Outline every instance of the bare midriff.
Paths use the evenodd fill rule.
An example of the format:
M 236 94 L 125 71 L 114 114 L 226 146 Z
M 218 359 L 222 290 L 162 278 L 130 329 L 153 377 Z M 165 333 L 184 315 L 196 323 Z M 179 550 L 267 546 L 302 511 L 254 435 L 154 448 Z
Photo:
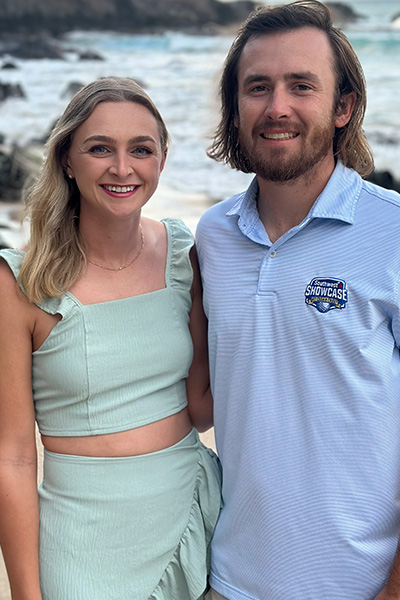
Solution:
M 140 455 L 155 452 L 169 447 L 179 442 L 190 432 L 192 427 L 190 422 L 187 407 L 178 413 L 144 426 L 115 433 L 87 436 L 59 437 L 42 435 L 42 441 L 46 450 L 54 453 L 96 457 L 119 457 Z

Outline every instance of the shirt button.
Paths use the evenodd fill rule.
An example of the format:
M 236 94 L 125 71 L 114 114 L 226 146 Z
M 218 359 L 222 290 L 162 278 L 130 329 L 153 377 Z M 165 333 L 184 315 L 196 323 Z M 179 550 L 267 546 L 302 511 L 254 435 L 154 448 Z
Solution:
M 277 253 L 275 250 L 273 251 L 269 254 L 269 257 L 272 258 L 276 257 Z

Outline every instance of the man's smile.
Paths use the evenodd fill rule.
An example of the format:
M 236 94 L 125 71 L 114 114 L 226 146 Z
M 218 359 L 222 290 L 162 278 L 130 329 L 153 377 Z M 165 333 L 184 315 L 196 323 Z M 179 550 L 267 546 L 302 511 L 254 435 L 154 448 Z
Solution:
M 281 133 L 261 133 L 260 135 L 263 139 L 272 140 L 284 140 L 296 138 L 299 134 L 294 132 L 283 132 Z

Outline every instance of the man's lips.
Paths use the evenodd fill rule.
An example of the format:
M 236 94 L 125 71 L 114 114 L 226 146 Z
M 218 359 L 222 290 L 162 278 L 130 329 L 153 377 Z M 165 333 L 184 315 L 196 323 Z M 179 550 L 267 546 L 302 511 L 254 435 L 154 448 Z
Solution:
M 284 141 L 294 139 L 303 133 L 303 127 L 297 123 L 288 121 L 286 122 L 275 122 L 261 121 L 253 128 L 253 136 L 259 136 L 266 140 L 277 141 Z

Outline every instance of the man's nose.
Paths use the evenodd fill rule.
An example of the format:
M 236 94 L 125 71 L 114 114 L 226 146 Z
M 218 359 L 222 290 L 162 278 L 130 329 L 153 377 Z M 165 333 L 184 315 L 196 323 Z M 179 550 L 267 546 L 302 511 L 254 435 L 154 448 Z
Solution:
M 272 89 L 268 97 L 267 104 L 265 110 L 266 116 L 272 120 L 277 120 L 289 117 L 290 111 L 290 103 L 289 96 L 287 92 L 283 87 L 278 86 Z

